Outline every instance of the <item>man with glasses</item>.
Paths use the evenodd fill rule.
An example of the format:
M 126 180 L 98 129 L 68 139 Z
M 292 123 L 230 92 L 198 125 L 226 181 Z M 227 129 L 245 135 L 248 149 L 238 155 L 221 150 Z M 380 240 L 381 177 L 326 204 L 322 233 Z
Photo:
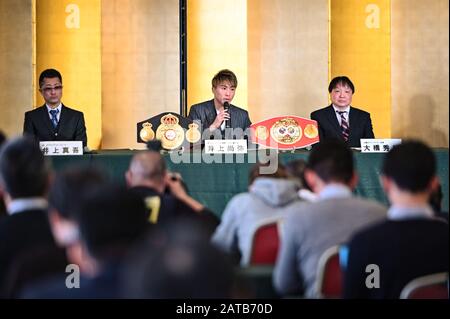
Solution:
M 83 113 L 69 108 L 61 103 L 62 91 L 63 87 L 61 74 L 56 69 L 47 69 L 40 74 L 39 81 L 39 90 L 45 101 L 44 105 L 33 110 L 25 113 L 24 128 L 24 134 L 33 136 L 39 141 L 82 141 L 85 148 L 87 144 L 87 139 L 85 123 Z

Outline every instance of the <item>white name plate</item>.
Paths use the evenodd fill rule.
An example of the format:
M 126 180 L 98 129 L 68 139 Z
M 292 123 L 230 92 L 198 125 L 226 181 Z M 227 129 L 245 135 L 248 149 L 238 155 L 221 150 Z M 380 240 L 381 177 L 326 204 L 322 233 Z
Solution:
M 39 143 L 42 151 L 45 156 L 65 156 L 70 155 L 74 156 L 83 155 L 83 148 L 82 141 L 42 141 Z
M 361 152 L 366 153 L 384 153 L 388 152 L 396 145 L 401 143 L 401 139 L 362 139 L 360 140 L 361 146 Z
M 242 139 L 234 140 L 222 140 L 205 140 L 205 153 L 210 154 L 247 154 L 247 140 Z

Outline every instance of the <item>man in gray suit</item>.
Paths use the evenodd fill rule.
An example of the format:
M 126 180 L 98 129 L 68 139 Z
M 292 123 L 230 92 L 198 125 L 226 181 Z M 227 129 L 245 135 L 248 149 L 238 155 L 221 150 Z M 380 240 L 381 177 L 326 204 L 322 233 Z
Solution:
M 316 146 L 312 151 L 309 157 L 305 177 L 308 184 L 318 196 L 318 201 L 310 203 L 306 202 L 296 211 L 290 214 L 285 218 L 281 235 L 281 245 L 274 272 L 274 286 L 280 295 L 304 293 L 307 298 L 319 297 L 316 287 L 316 273 L 319 259 L 325 250 L 335 245 L 347 242 L 355 231 L 367 225 L 380 220 L 386 216 L 386 208 L 380 204 L 367 200 L 354 197 L 352 191 L 357 183 L 357 176 L 354 170 L 352 151 L 343 143 L 336 140 L 328 140 Z
M 231 71 L 226 69 L 218 72 L 212 79 L 212 91 L 214 95 L 214 99 L 191 106 L 189 114 L 189 118 L 195 121 L 201 121 L 202 133 L 205 132 L 202 136 L 203 139 L 209 139 L 212 135 L 216 137 L 218 136 L 230 138 L 227 128 L 240 129 L 240 130 L 233 130 L 232 135 L 239 138 L 243 137 L 244 132 L 251 124 L 249 117 L 248 112 L 236 106 L 230 104 L 234 97 L 238 82 L 235 74 Z

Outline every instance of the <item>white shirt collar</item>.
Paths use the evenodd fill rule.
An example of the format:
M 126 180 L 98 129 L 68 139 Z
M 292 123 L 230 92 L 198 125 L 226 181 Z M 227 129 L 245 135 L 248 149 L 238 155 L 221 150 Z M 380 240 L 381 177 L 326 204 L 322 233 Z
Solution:
M 30 198 L 21 198 L 13 200 L 10 202 L 7 208 L 8 212 L 10 215 L 22 212 L 23 211 L 29 210 L 40 209 L 44 210 L 48 208 L 48 202 L 44 198 L 38 197 L 34 197 Z
M 332 106 L 336 113 L 337 111 L 341 112 L 343 111 L 348 113 L 346 114 L 348 117 L 350 110 L 350 106 L 349 104 L 346 108 L 342 109 L 341 107 L 341 109 L 336 107 L 333 103 Z
M 347 198 L 352 197 L 352 193 L 351 189 L 347 186 L 343 184 L 336 183 L 333 183 L 326 185 L 319 194 L 318 196 L 320 200 L 326 199 L 339 198 Z
M 429 205 L 418 206 L 414 207 L 405 207 L 393 205 L 388 209 L 387 216 L 389 220 L 401 220 L 417 218 L 434 218 L 434 213 L 432 209 Z
M 62 107 L 62 103 L 61 103 L 55 108 L 53 108 L 49 107 L 46 103 L 47 110 L 49 114 L 50 110 L 57 109 L 58 109 L 59 113 L 58 111 L 58 116 L 61 112 Z

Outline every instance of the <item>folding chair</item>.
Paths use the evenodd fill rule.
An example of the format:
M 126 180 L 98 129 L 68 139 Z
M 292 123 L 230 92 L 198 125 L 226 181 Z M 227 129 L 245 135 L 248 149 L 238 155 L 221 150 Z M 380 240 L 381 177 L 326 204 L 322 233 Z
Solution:
M 279 219 L 275 220 L 270 220 L 264 221 L 257 225 L 253 234 L 251 253 L 249 264 L 252 265 L 274 265 L 276 260 L 279 247 L 279 229 L 281 222 Z
M 448 272 L 443 272 L 420 277 L 419 277 L 409 282 L 402 290 L 400 295 L 400 299 L 449 299 L 449 293 Z
M 322 254 L 319 260 L 318 264 L 316 286 L 316 291 L 318 292 L 319 298 L 341 298 L 342 293 L 343 281 L 343 272 L 340 265 L 339 258 L 339 245 L 336 245 L 329 248 Z

